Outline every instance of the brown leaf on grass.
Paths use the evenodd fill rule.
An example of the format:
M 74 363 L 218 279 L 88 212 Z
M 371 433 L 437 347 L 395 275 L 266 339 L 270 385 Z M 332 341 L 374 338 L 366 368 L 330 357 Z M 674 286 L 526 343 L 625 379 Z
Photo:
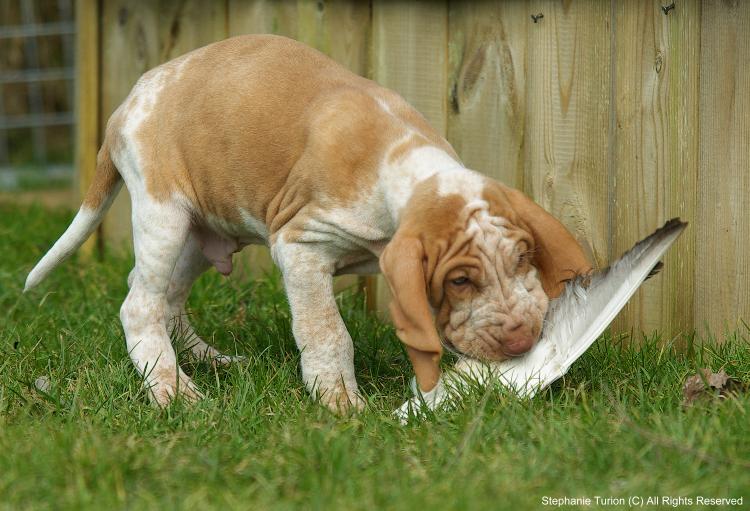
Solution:
M 687 378 L 683 387 L 683 406 L 691 405 L 705 390 L 705 387 L 701 378 L 697 375 L 694 375 Z
M 724 399 L 735 393 L 740 391 L 741 386 L 739 381 L 730 377 L 722 368 L 719 372 L 715 373 L 708 368 L 702 368 L 698 373 L 688 377 L 683 387 L 683 406 L 687 406 L 692 405 L 698 398 L 715 398 Z

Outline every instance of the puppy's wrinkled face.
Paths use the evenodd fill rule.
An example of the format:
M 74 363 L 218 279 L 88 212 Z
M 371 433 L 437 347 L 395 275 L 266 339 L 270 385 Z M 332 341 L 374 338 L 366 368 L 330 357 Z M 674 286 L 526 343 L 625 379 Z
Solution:
M 502 218 L 483 214 L 469 219 L 468 233 L 471 237 L 467 255 L 472 264 L 460 264 L 448 270 L 442 283 L 443 296 L 437 315 L 437 325 L 447 348 L 473 358 L 497 361 L 524 354 L 534 346 L 540 335 L 548 304 L 548 298 L 542 286 L 537 269 L 531 264 L 535 247 L 533 238 L 528 232 Z

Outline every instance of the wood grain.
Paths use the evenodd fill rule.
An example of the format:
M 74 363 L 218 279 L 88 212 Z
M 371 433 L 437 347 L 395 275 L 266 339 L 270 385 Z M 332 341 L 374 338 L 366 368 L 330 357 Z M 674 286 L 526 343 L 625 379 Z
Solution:
M 750 67 L 750 3 L 737 1 L 719 1 L 707 0 L 702 3 L 700 98 L 700 164 L 698 181 L 697 232 L 695 276 L 695 324 L 701 331 L 706 327 L 720 340 L 725 329 L 736 329 L 739 319 L 750 319 L 750 215 L 747 210 L 750 197 Z
M 218 40 L 224 39 L 227 35 L 227 7 L 225 2 L 193 0 L 185 0 L 177 1 L 163 0 L 158 3 L 159 35 L 159 47 L 158 58 L 160 63 L 168 61 L 192 50 Z
M 609 257 L 607 239 L 608 143 L 610 98 L 610 7 L 608 3 L 590 0 L 579 2 L 532 1 L 529 5 L 526 92 L 525 167 L 524 190 L 568 227 L 597 265 L 605 265 Z M 544 17 L 534 24 L 529 16 L 541 13 Z
M 258 33 L 271 33 L 296 38 L 298 32 L 297 23 L 298 19 L 297 0 L 229 0 L 227 7 L 227 31 L 229 36 Z
M 447 5 L 443 2 L 417 1 L 405 3 L 392 2 L 387 0 L 375 0 L 373 4 L 372 76 L 375 81 L 398 92 L 423 115 L 440 134 L 445 135 L 447 126 L 447 100 L 446 96 L 447 72 Z
M 614 23 L 614 128 L 611 141 L 612 158 L 610 251 L 613 259 L 668 220 L 676 215 L 692 223 L 695 214 L 698 135 L 698 113 L 699 61 L 698 46 L 693 44 L 700 36 L 698 0 L 683 2 L 668 15 L 664 15 L 660 3 L 652 0 L 615 4 Z M 694 230 L 690 228 L 668 254 L 664 271 L 642 287 L 619 316 L 614 329 L 650 332 L 657 330 L 670 337 L 692 329 L 692 286 L 682 275 L 694 271 Z
M 448 18 L 448 116 L 447 137 L 466 166 L 495 178 L 512 187 L 523 189 L 526 98 L 526 47 L 529 24 L 528 9 L 523 2 L 498 1 L 488 2 L 465 2 L 451 3 Z
M 370 7 L 368 2 L 354 2 L 343 0 L 300 0 L 298 4 L 298 40 L 316 48 L 359 75 L 366 76 L 369 70 L 370 28 Z
M 96 157 L 100 142 L 99 98 L 100 88 L 99 79 L 100 75 L 99 12 L 99 3 L 94 0 L 76 0 L 76 69 L 75 92 L 76 121 L 75 130 L 76 143 L 75 152 L 75 166 L 77 170 L 77 183 L 80 196 L 84 195 L 92 181 L 96 168 Z M 81 253 L 89 257 L 94 253 L 97 246 L 101 246 L 101 231 L 99 229 L 81 246 Z

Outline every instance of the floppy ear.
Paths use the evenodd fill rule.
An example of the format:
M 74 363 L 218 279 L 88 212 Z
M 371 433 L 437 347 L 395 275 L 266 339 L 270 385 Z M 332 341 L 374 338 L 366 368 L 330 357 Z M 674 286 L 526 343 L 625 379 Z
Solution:
M 419 386 L 424 391 L 432 390 L 437 383 L 440 374 L 439 365 L 442 348 L 428 301 L 427 288 L 427 280 L 424 267 L 425 254 L 423 244 L 418 238 L 397 233 L 380 256 L 380 267 L 388 283 L 393 296 L 390 308 L 392 317 L 399 339 L 406 344 L 408 354 L 412 363 Z
M 543 287 L 547 295 L 551 298 L 555 298 L 562 292 L 565 282 L 579 275 L 591 272 L 592 267 L 580 245 L 564 225 L 520 191 L 503 187 L 511 206 L 518 216 L 520 220 L 531 233 L 535 242 L 536 248 L 533 258 L 534 263 L 540 272 Z

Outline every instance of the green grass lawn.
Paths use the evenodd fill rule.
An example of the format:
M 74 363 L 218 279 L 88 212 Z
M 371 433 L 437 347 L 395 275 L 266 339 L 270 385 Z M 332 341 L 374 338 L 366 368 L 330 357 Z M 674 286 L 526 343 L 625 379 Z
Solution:
M 308 398 L 298 374 L 298 356 L 290 329 L 288 309 L 278 277 L 272 276 L 248 285 L 208 272 L 198 283 L 189 302 L 197 332 L 228 352 L 247 355 L 248 363 L 220 369 L 184 362 L 207 398 L 193 407 L 178 403 L 163 412 L 151 407 L 128 357 L 118 317 L 131 259 L 112 255 L 100 263 L 70 259 L 30 295 L 20 295 L 26 273 L 66 227 L 72 213 L 0 204 L 0 475 L 0 509 L 415 509 L 541 509 L 543 497 L 626 496 L 744 497 L 745 506 L 750 505 L 750 399 L 747 395 L 683 408 L 681 390 L 685 377 L 702 367 L 721 368 L 745 383 L 750 382 L 750 330 L 732 333 L 721 346 L 692 342 L 687 350 L 676 350 L 667 339 L 652 338 L 636 349 L 607 335 L 598 341 L 563 380 L 532 400 L 519 400 L 497 388 L 475 391 L 456 409 L 404 427 L 390 413 L 406 398 L 411 369 L 394 331 L 366 313 L 361 297 L 350 291 L 341 297 L 342 313 L 355 341 L 358 379 L 369 404 L 366 412 L 346 419 L 333 416 Z M 48 396 L 34 389 L 33 381 L 44 374 L 52 381 Z

